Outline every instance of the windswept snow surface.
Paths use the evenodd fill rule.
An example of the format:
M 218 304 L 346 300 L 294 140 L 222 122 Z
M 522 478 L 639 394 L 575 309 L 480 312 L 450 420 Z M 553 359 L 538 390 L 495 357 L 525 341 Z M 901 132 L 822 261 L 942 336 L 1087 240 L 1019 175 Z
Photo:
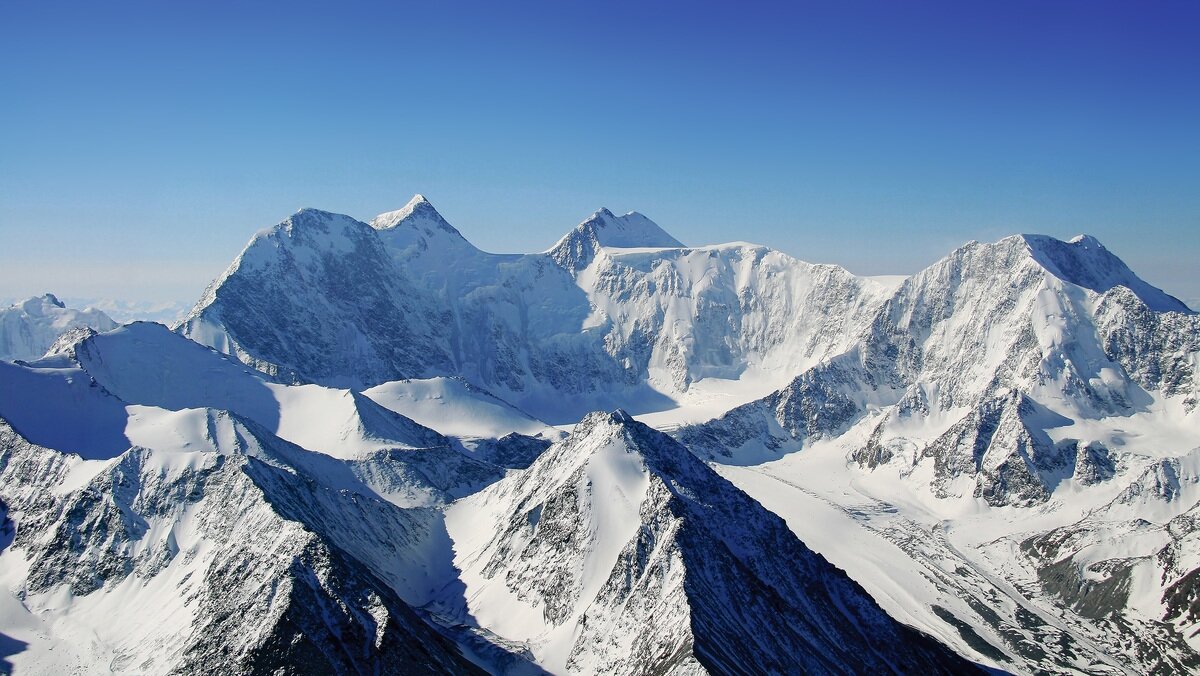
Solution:
M 876 607 L 863 590 L 797 540 L 779 518 L 745 496 L 673 440 L 619 412 L 588 415 L 567 439 L 551 448 L 528 469 L 451 506 L 446 515 L 470 617 L 483 628 L 530 650 L 541 665 L 556 673 L 854 673 L 874 672 L 971 673 L 972 666 L 922 635 L 894 622 Z
M 423 380 L 409 380 L 387 383 L 365 390 L 363 394 L 381 406 L 429 427 L 434 427 L 446 435 L 463 438 L 499 438 L 512 433 L 533 436 L 541 434 L 557 437 L 558 433 L 554 428 L 460 378 L 437 377 Z

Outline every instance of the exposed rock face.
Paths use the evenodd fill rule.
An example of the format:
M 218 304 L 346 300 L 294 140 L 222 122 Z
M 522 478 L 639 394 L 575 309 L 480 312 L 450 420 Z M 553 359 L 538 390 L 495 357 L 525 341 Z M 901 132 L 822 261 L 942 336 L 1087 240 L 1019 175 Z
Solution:
M 544 438 L 511 433 L 500 438 L 481 441 L 474 451 L 476 456 L 498 466 L 514 469 L 524 469 L 528 467 L 553 443 L 549 440 Z
M 1103 631 L 1122 636 L 1123 659 L 1142 665 L 1151 673 L 1181 673 L 1200 669 L 1200 651 L 1195 650 L 1200 620 L 1197 582 L 1200 574 L 1200 449 L 1182 458 L 1170 458 L 1151 463 L 1107 505 L 1072 524 L 1028 537 L 1019 545 L 1042 590 Z M 1154 518 L 1154 523 L 1137 515 Z
M 677 442 L 619 412 L 586 416 L 569 438 L 548 450 L 527 469 L 450 508 L 449 522 L 472 611 L 484 627 L 512 640 L 524 641 L 553 669 L 592 673 L 750 673 L 899 671 L 955 672 L 973 667 L 883 613 L 855 583 L 796 539 L 782 521 L 726 482 Z
M 1200 350 L 1200 317 L 1186 309 L 1165 312 L 1155 311 L 1126 287 L 1114 287 L 1100 298 L 1096 310 L 1096 321 L 1106 354 L 1121 365 L 1127 375 L 1145 389 L 1161 391 L 1165 396 L 1183 396 L 1187 411 L 1193 411 L 1200 400 L 1200 381 L 1196 379 Z
M 922 456 L 932 459 L 935 470 L 935 485 L 940 495 L 951 493 L 951 484 L 960 477 L 974 478 L 973 496 L 982 498 L 992 505 L 1010 505 L 1026 506 L 1045 501 L 1063 473 L 1070 474 L 1075 458 L 1074 449 L 1058 448 L 1042 430 L 1030 423 L 1037 415 L 1036 404 L 1023 394 L 1015 393 L 1002 399 L 988 402 L 971 412 L 925 449 Z
M 774 459 L 814 441 L 840 435 L 876 411 L 883 414 L 851 458 L 867 470 L 897 462 L 910 469 L 932 459 L 936 475 L 931 485 L 940 497 L 965 494 L 950 487 L 965 476 L 973 482 L 968 493 L 993 505 L 1035 505 L 1045 502 L 1065 476 L 1093 483 L 1113 474 L 1111 461 L 1094 441 L 1053 443 L 1044 430 L 1071 424 L 1073 420 L 1096 420 L 1143 411 L 1154 395 L 1182 400 L 1185 411 L 1194 410 L 1198 390 L 1193 375 L 1200 360 L 1196 315 L 1173 298 L 1145 283 L 1091 237 L 1066 242 L 1024 234 L 989 244 L 970 243 L 903 283 L 847 352 L 807 370 L 781 391 L 733 410 L 710 422 L 680 429 L 678 437 L 717 461 L 740 464 Z
M 420 567 L 422 543 L 436 537 L 438 521 L 434 512 L 401 510 L 367 494 L 334 490 L 292 457 L 306 453 L 224 413 L 214 418 L 221 438 L 215 450 L 175 455 L 135 447 L 101 467 L 89 467 L 77 457 L 32 445 L 0 420 L 0 493 L 17 528 L 12 548 L 30 562 L 22 593 L 29 608 L 52 614 L 55 590 L 70 590 L 76 607 L 155 607 L 160 623 L 141 623 L 130 613 L 111 616 L 103 638 L 115 665 L 136 671 L 203 673 L 217 664 L 234 673 L 472 672 L 476 669 L 402 600 L 401 591 L 419 601 L 423 583 L 409 577 Z M 63 482 L 81 473 L 93 475 L 76 489 Z
M 216 348 L 268 374 L 293 382 L 316 382 L 338 386 L 370 384 L 406 377 L 418 377 L 435 370 L 449 371 L 454 360 L 447 350 L 447 314 L 421 301 L 419 292 L 403 275 L 397 275 L 390 256 L 373 227 L 348 217 L 306 208 L 275 227 L 259 232 L 229 269 L 213 283 L 179 329 L 197 341 Z
M 863 366 L 858 352 L 851 352 L 805 372 L 784 388 L 760 400 L 741 406 L 706 424 L 686 427 L 677 432 L 678 438 L 703 457 L 730 464 L 748 464 L 776 459 L 782 454 L 800 447 L 806 442 L 836 436 L 856 422 L 866 409 L 867 393 L 873 390 L 876 380 Z
M 478 251 L 421 196 L 369 223 L 308 209 L 257 235 L 174 333 L 157 324 L 70 329 L 33 363 L 0 362 L 0 583 L 0 631 L 17 626 L 30 649 L 13 659 L 44 671 L 201 672 L 217 664 L 236 673 L 470 672 L 471 660 L 502 673 L 767 673 L 960 672 L 974 668 L 928 636 L 985 663 L 1019 672 L 1176 673 L 1200 669 L 1200 573 L 1197 410 L 1200 323 L 1183 304 L 1142 281 L 1091 237 L 1064 242 L 1031 234 L 964 246 L 896 287 L 745 243 L 688 248 L 639 214 L 595 213 L 543 254 L 499 255 Z M 582 415 L 599 407 L 674 416 L 680 402 L 725 414 L 666 437 L 620 413 Z

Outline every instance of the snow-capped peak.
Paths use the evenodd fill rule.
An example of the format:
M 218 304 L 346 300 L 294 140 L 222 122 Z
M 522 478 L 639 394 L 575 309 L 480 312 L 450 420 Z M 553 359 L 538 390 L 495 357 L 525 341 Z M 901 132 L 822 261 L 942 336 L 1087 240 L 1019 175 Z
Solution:
M 587 266 L 600 248 L 608 247 L 619 248 L 683 248 L 685 245 L 666 232 L 654 222 L 640 213 L 630 212 L 618 217 L 606 208 L 601 208 L 565 235 L 546 253 L 566 269 L 574 271 Z
M 1020 236 L 1035 261 L 1053 275 L 1067 282 L 1101 293 L 1105 292 L 1117 286 L 1127 287 L 1151 308 L 1157 311 L 1167 311 L 1191 313 L 1190 309 L 1181 301 L 1142 280 L 1119 258 L 1107 250 L 1098 239 L 1089 235 L 1079 235 L 1066 242 L 1048 236 L 1024 234 Z
M 45 293 L 40 299 L 51 305 L 55 306 L 59 308 L 65 309 L 65 304 L 61 301 L 54 295 L 50 293 Z
M 370 221 L 370 225 L 378 230 L 388 230 L 396 228 L 402 224 L 417 228 L 423 226 L 432 226 L 461 237 L 461 234 L 446 221 L 427 198 L 421 194 L 416 194 L 405 206 L 400 209 L 380 214 Z
M 616 441 L 626 453 L 633 454 L 646 464 L 649 471 L 662 472 L 660 465 L 667 464 L 676 472 L 680 463 L 687 465 L 700 462 L 682 446 L 673 442 L 662 433 L 636 420 L 622 408 L 610 412 L 596 411 L 585 416 L 575 427 L 570 438 L 577 441 L 589 438 Z M 589 453 L 596 449 L 590 448 Z
M 65 304 L 61 301 L 52 293 L 46 293 L 40 296 L 31 297 L 19 302 L 13 304 L 12 308 L 16 308 L 33 315 L 41 315 L 53 308 L 66 309 Z
M 1098 247 L 1102 249 L 1104 248 L 1097 238 L 1087 234 L 1079 234 L 1067 241 L 1072 244 L 1083 244 L 1092 247 Z
M 676 441 L 619 411 L 586 415 L 568 438 L 547 450 L 531 466 L 450 507 L 446 523 L 462 576 L 469 615 L 485 629 L 507 640 L 526 644 L 550 673 L 800 673 L 836 671 L 872 673 L 897 664 L 896 672 L 954 673 L 970 666 L 924 637 L 890 620 L 850 578 L 793 537 L 782 520 L 746 496 Z
M 601 208 L 576 228 L 575 232 L 584 232 L 592 234 L 599 245 L 605 247 L 631 248 L 636 247 L 679 248 L 685 245 L 669 234 L 647 217 L 637 212 L 629 212 L 621 216 L 616 216 L 606 208 Z
M 250 254 L 255 251 L 255 242 L 260 240 L 273 241 L 274 245 L 264 248 L 269 250 L 277 246 L 285 246 L 295 251 L 301 250 L 350 252 L 356 249 L 357 243 L 371 234 L 371 229 L 365 224 L 349 216 L 312 208 L 302 208 L 285 220 L 273 227 L 260 231 L 241 254 L 242 259 L 254 258 Z
M 431 250 L 440 251 L 447 255 L 458 256 L 478 250 L 465 239 L 460 232 L 450 225 L 423 195 L 417 193 L 405 206 L 397 210 L 380 214 L 369 223 L 380 235 L 381 239 L 393 254 L 403 260 L 415 253 L 424 253 Z

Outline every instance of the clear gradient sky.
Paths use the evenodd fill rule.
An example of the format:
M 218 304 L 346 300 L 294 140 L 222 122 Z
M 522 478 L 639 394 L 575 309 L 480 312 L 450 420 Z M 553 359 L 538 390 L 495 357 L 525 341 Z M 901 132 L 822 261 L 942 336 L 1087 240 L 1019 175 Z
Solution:
M 141 300 L 194 300 L 256 231 L 307 205 L 368 219 L 422 191 L 474 244 L 491 251 L 540 251 L 598 207 L 642 211 L 687 244 L 749 239 L 808 260 L 839 263 L 860 274 L 911 274 L 969 239 L 992 240 L 1016 232 L 1096 235 L 1145 278 L 1196 305 L 1200 295 L 1200 2 L 581 2 L 292 2 L 268 9 L 264 3 L 0 1 L 0 298 L 53 293 Z

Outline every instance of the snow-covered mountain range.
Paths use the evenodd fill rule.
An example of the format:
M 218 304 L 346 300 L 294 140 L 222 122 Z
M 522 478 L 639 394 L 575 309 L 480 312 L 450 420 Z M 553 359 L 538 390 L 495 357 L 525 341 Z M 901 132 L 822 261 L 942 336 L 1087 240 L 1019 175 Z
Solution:
M 909 279 L 879 281 L 747 243 L 687 247 L 642 215 L 599 210 L 541 254 L 493 254 L 478 250 L 421 196 L 368 222 L 307 208 L 256 235 L 174 330 L 155 323 L 63 325 L 37 354 L 0 366 L 0 662 L 21 671 L 193 672 L 218 659 L 240 674 L 310 663 L 325 672 L 394 671 L 532 673 L 962 672 L 980 666 L 1018 673 L 1177 673 L 1200 669 L 1200 379 L 1200 315 L 1138 276 L 1094 239 L 1022 235 L 964 246 Z
M 622 407 L 636 411 L 674 408 L 698 380 L 747 380 L 765 394 L 792 373 L 845 349 L 851 336 L 864 329 L 889 289 L 834 266 L 807 264 L 763 247 L 743 243 L 686 249 L 639 213 L 618 217 L 603 209 L 575 228 L 546 253 L 522 255 L 491 254 L 476 249 L 419 195 L 403 209 L 376 217 L 370 225 L 342 216 L 307 209 L 255 236 L 230 267 L 208 290 L 180 327 L 183 334 L 282 380 L 361 388 L 399 379 L 457 375 L 553 423 L 571 423 L 590 411 Z
M 726 481 L 676 441 L 620 412 L 585 416 L 567 440 L 548 449 L 529 468 L 453 505 L 446 514 L 471 618 L 499 635 L 531 646 L 537 661 L 552 671 L 629 674 L 708 671 L 716 673 L 957 673 L 971 670 L 969 663 L 883 613 L 859 586 L 796 539 L 781 520 Z

